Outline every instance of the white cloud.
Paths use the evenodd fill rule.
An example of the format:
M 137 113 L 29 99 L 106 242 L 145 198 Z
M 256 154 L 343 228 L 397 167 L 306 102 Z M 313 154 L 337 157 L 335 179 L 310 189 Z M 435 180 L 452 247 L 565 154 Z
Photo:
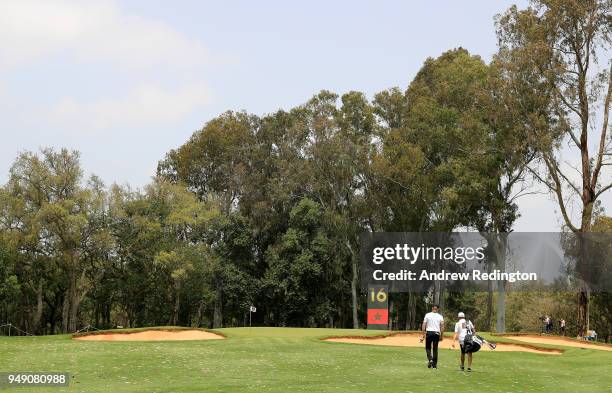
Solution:
M 169 125 L 201 108 L 209 101 L 210 97 L 208 90 L 204 84 L 193 84 L 176 89 L 168 89 L 153 84 L 139 86 L 130 91 L 125 96 L 110 97 L 88 101 L 65 97 L 47 112 L 45 117 L 53 124 L 70 126 L 64 129 L 73 134 L 94 133 L 98 131 L 116 128 L 124 129 L 129 128 L 156 127 Z
M 176 122 L 201 109 L 209 102 L 211 96 L 201 67 L 211 62 L 212 58 L 202 44 L 161 21 L 149 17 L 127 14 L 114 0 L 100 1 L 0 0 L 0 69 L 5 80 L 10 80 L 12 73 L 20 73 L 30 65 L 38 66 L 55 60 L 54 71 L 35 66 L 30 72 L 38 73 L 32 76 L 37 80 L 58 79 L 64 82 L 60 89 L 46 90 L 44 102 L 38 101 L 36 93 L 27 98 L 9 91 L 0 92 L 0 101 L 14 103 L 18 107 L 9 115 L 21 126 L 31 126 L 32 121 L 45 122 L 72 135 L 106 130 L 110 135 L 129 128 L 164 126 Z M 99 69 L 105 70 L 103 78 L 104 89 L 96 90 L 96 83 L 84 86 L 72 81 L 68 73 L 57 74 L 57 63 L 82 72 L 80 81 L 88 79 L 82 75 L 96 75 Z
M 115 2 L 84 1 L 6 0 L 0 3 L 0 66 L 14 66 L 38 60 L 45 56 L 57 54 L 70 57 L 78 61 L 109 62 L 122 67 L 138 67 L 165 64 L 182 67 L 202 64 L 210 58 L 205 48 L 196 41 L 192 40 L 163 23 L 155 20 L 124 14 Z

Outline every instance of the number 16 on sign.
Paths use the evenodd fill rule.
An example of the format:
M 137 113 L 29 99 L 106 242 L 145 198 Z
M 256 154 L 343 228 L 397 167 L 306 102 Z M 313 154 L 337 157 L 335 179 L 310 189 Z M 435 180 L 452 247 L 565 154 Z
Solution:
M 385 286 L 368 286 L 368 296 L 367 329 L 387 330 L 388 326 L 388 288 Z

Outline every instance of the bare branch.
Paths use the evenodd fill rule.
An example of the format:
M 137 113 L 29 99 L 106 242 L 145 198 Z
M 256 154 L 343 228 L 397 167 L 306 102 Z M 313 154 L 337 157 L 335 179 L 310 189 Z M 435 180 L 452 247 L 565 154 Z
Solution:
M 606 142 L 606 137 L 608 129 L 608 122 L 610 103 L 611 98 L 612 94 L 612 63 L 610 66 L 608 88 L 604 106 L 604 116 L 601 134 L 600 139 L 599 150 L 596 164 L 593 173 L 591 181 L 591 189 L 595 190 L 602 165 Z
M 554 182 L 554 186 L 552 189 L 556 195 L 561 212 L 565 222 L 568 227 L 574 232 L 579 232 L 579 229 L 573 225 L 569 216 L 566 209 L 565 202 L 562 191 L 562 183 L 558 175 L 560 171 L 557 164 L 544 153 L 543 158 L 548 168 L 549 173 Z
M 557 172 L 570 187 L 571 188 L 579 195 L 581 194 L 581 193 L 578 187 L 573 183 L 570 180 L 560 169 L 557 164 L 553 160 L 554 166 L 554 167 Z M 572 166 L 568 164 L 568 165 L 579 173 L 580 173 L 577 169 Z
M 547 194 L 547 193 L 540 191 L 530 191 L 526 192 L 520 192 L 516 194 L 509 198 L 510 203 L 511 202 L 514 202 L 515 200 L 524 196 L 531 195 L 543 195 Z
M 553 192 L 554 190 L 554 185 L 551 183 L 550 183 L 540 176 L 536 171 L 529 167 L 528 168 L 529 172 L 541 183 L 545 185 L 549 190 L 549 191 Z
M 611 183 L 599 190 L 595 195 L 595 199 L 596 199 L 602 194 L 608 190 L 612 188 L 612 183 Z
M 557 95 L 561 100 L 565 106 L 569 108 L 570 110 L 576 114 L 582 119 L 583 115 L 581 111 L 570 103 L 564 95 L 562 91 L 556 86 L 555 85 L 555 89 L 557 93 Z

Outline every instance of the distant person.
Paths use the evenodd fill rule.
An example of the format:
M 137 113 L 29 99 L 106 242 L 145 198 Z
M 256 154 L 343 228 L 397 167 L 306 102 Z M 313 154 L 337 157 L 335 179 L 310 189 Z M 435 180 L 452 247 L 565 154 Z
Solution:
M 549 318 L 548 326 L 547 330 L 549 334 L 552 334 L 553 332 L 554 324 L 554 320 L 551 318 Z
M 559 322 L 559 326 L 560 334 L 564 336 L 565 336 L 566 322 L 564 319 L 561 319 Z
M 597 341 L 597 334 L 595 330 L 590 330 L 587 339 L 590 341 Z
M 547 315 L 545 315 L 544 319 L 544 323 L 545 333 L 549 333 L 549 327 L 551 320 L 549 316 Z
M 460 359 L 461 364 L 459 369 L 464 370 L 466 349 L 465 345 L 464 340 L 469 331 L 470 334 L 476 334 L 474 326 L 471 321 L 465 319 L 465 315 L 462 311 L 457 314 L 459 319 L 455 326 L 452 347 L 455 348 L 455 341 L 459 342 L 461 352 Z M 471 369 L 473 357 L 473 352 L 467 352 L 468 358 L 468 366 L 467 371 L 471 373 Z
M 426 342 L 425 348 L 428 360 L 428 368 L 437 368 L 438 352 L 438 343 L 443 340 L 444 324 L 444 320 L 442 315 L 438 313 L 439 309 L 438 305 L 433 305 L 431 311 L 425 315 L 422 325 L 423 337 L 419 340 L 422 342 L 424 338 Z

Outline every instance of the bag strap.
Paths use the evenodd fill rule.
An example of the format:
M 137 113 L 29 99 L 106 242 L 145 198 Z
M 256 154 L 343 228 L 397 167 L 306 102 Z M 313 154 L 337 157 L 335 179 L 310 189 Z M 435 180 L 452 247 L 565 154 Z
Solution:
M 466 320 L 466 329 L 468 334 L 473 334 L 472 326 L 473 326 L 470 320 Z

